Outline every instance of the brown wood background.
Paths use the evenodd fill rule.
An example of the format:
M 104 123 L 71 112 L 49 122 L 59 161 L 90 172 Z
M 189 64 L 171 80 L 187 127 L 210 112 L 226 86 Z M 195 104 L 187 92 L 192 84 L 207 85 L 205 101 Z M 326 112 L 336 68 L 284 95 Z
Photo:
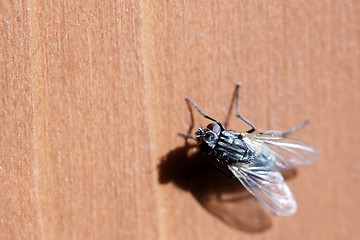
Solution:
M 257 1 L 230 0 L 226 1 L 89 1 L 13 1 L 0 1 L 0 67 L 1 91 L 0 114 L 0 239 L 280 239 L 358 239 L 360 218 L 360 27 L 360 1 Z M 241 187 L 209 169 L 196 171 L 189 177 L 188 173 L 203 165 L 204 158 L 176 134 L 180 131 L 187 131 L 191 125 L 184 97 L 190 96 L 203 110 L 221 121 L 226 121 L 236 82 L 241 82 L 241 112 L 260 129 L 285 129 L 309 117 L 313 123 L 293 135 L 314 143 L 322 156 L 318 163 L 291 173 L 288 182 L 298 202 L 298 212 L 290 217 L 279 217 L 272 214 L 246 194 Z M 235 117 L 233 109 L 228 119 L 230 128 L 243 131 L 248 128 Z M 208 122 L 195 114 L 194 130 Z

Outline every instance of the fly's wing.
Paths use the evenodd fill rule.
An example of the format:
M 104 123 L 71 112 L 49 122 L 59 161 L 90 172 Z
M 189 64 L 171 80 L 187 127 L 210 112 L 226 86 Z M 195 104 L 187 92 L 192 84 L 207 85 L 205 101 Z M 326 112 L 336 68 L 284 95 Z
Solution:
M 319 154 L 315 147 L 315 146 L 300 140 L 292 138 L 277 136 L 262 134 L 247 134 L 244 140 L 248 147 L 258 155 L 262 155 L 270 161 L 274 162 L 277 168 L 282 169 L 291 169 L 304 166 L 309 165 L 315 162 L 319 159 Z
M 258 201 L 259 201 L 272 211 L 278 215 L 287 216 L 295 213 L 297 209 L 297 205 L 291 192 L 282 175 L 276 168 L 273 163 L 268 161 L 263 155 L 259 155 L 250 163 L 245 164 L 240 162 L 229 164 L 228 167 L 233 174 L 244 186 L 249 192 L 255 196 Z

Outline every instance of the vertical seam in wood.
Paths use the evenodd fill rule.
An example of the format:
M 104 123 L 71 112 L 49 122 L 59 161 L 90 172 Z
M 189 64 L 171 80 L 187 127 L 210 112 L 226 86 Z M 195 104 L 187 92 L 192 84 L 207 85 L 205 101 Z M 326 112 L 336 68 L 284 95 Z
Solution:
M 40 69 L 42 65 L 40 45 L 38 41 L 41 39 L 41 33 L 39 25 L 40 19 L 38 7 L 42 5 L 38 1 L 29 1 L 30 13 L 28 16 L 30 41 L 31 65 L 31 71 L 32 96 L 33 128 L 32 127 L 33 135 L 33 171 L 34 177 L 33 181 L 35 190 L 33 196 L 37 199 L 33 199 L 34 204 L 36 207 L 36 214 L 37 212 L 36 220 L 39 226 L 38 230 L 40 234 L 39 240 L 45 238 L 44 229 L 43 214 L 41 210 L 39 192 L 39 172 L 39 163 L 45 159 L 45 152 L 44 150 L 45 146 L 44 137 L 46 133 L 44 127 L 44 123 L 43 96 L 43 92 L 44 90 L 41 81 L 43 73 L 42 69 Z
M 144 97 L 144 101 L 147 105 L 145 108 L 147 112 L 146 115 L 148 115 L 150 120 L 147 125 L 148 129 L 150 146 L 150 158 L 152 162 L 151 166 L 155 169 L 151 171 L 153 180 L 156 199 L 157 206 L 153 208 L 157 210 L 158 215 L 157 217 L 158 222 L 157 223 L 158 231 L 157 235 L 159 240 L 163 239 L 164 234 L 162 226 L 160 202 L 161 200 L 160 194 L 157 182 L 157 168 L 155 167 L 157 163 L 156 158 L 157 147 L 156 138 L 152 137 L 157 135 L 155 123 L 156 119 L 153 107 L 152 96 L 153 92 L 151 81 L 155 79 L 154 73 L 159 72 L 153 69 L 155 67 L 152 60 L 155 56 L 154 49 L 154 38 L 151 25 L 151 21 L 154 21 L 155 17 L 150 1 L 140 1 L 141 22 L 140 31 L 141 31 L 142 53 L 143 60 L 142 62 L 144 78 L 144 88 L 145 92 Z

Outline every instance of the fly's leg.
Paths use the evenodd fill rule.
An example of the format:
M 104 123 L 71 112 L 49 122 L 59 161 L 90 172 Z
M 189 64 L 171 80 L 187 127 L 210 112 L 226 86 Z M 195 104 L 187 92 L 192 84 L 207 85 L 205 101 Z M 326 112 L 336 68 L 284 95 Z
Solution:
M 248 133 L 251 133 L 255 131 L 256 129 L 254 125 L 239 113 L 239 92 L 240 84 L 238 83 L 236 87 L 236 107 L 237 117 L 238 117 L 246 123 L 252 128 L 246 132 Z
M 191 105 L 203 116 L 206 118 L 211 120 L 217 123 L 223 132 L 223 130 L 225 130 L 222 124 L 218 121 L 202 112 L 199 108 L 190 98 L 186 97 L 186 101 L 188 106 L 189 111 L 191 120 L 191 124 L 188 133 L 184 133 L 180 132 L 179 135 L 185 137 L 185 138 L 189 138 L 194 140 L 197 141 L 197 139 L 190 135 L 192 128 L 193 130 L 194 122 L 193 114 L 192 112 Z
M 197 139 L 189 134 L 183 133 L 184 132 L 179 132 L 179 135 L 184 137 L 187 138 L 191 139 L 195 141 L 197 141 Z
M 208 119 L 217 123 L 221 129 L 221 131 L 224 131 L 225 129 L 223 125 L 217 120 L 209 116 L 202 112 L 199 108 L 190 98 L 186 97 L 186 101 L 190 103 L 202 116 Z
M 236 88 L 233 94 L 232 93 L 232 98 L 230 104 L 228 108 L 228 112 L 224 122 L 223 124 L 226 129 L 229 122 L 230 118 L 232 115 L 232 110 L 233 110 L 236 97 Z
M 283 137 L 292 133 L 304 127 L 311 122 L 309 121 L 311 120 L 307 120 L 305 121 L 300 123 L 285 131 L 270 130 L 265 132 L 261 132 L 260 134 L 274 135 L 276 136 Z
M 189 128 L 188 133 L 179 132 L 179 135 L 185 137 L 185 138 L 189 138 L 193 140 L 197 141 L 195 137 L 191 136 L 190 134 L 192 131 L 194 124 L 194 120 L 192 111 L 190 103 L 187 101 L 186 101 L 188 108 L 190 117 L 190 121 L 191 123 Z

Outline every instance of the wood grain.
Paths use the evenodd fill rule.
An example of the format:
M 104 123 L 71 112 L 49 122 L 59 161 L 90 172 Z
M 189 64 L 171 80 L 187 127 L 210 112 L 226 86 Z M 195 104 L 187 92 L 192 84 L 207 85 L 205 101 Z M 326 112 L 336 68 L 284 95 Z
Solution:
M 0 6 L 0 74 L 1 80 L 0 137 L 0 239 L 357 239 L 359 235 L 360 207 L 359 121 L 360 117 L 360 58 L 359 5 L 357 1 L 205 1 L 80 1 L 1 1 Z M 322 157 L 317 164 L 288 174 L 287 180 L 298 202 L 298 212 L 290 217 L 274 216 L 253 199 L 237 184 L 209 169 L 200 170 L 189 178 L 188 174 L 209 161 L 176 134 L 180 131 L 187 131 L 191 125 L 184 97 L 190 96 L 205 112 L 221 121 L 229 120 L 229 128 L 241 131 L 247 130 L 246 125 L 240 122 L 229 108 L 237 81 L 241 83 L 241 112 L 260 129 L 286 129 L 305 119 L 311 119 L 312 124 L 293 135 L 316 144 Z M 195 114 L 194 130 L 208 122 Z M 223 200 L 237 195 L 237 201 L 219 201 L 219 195 Z

